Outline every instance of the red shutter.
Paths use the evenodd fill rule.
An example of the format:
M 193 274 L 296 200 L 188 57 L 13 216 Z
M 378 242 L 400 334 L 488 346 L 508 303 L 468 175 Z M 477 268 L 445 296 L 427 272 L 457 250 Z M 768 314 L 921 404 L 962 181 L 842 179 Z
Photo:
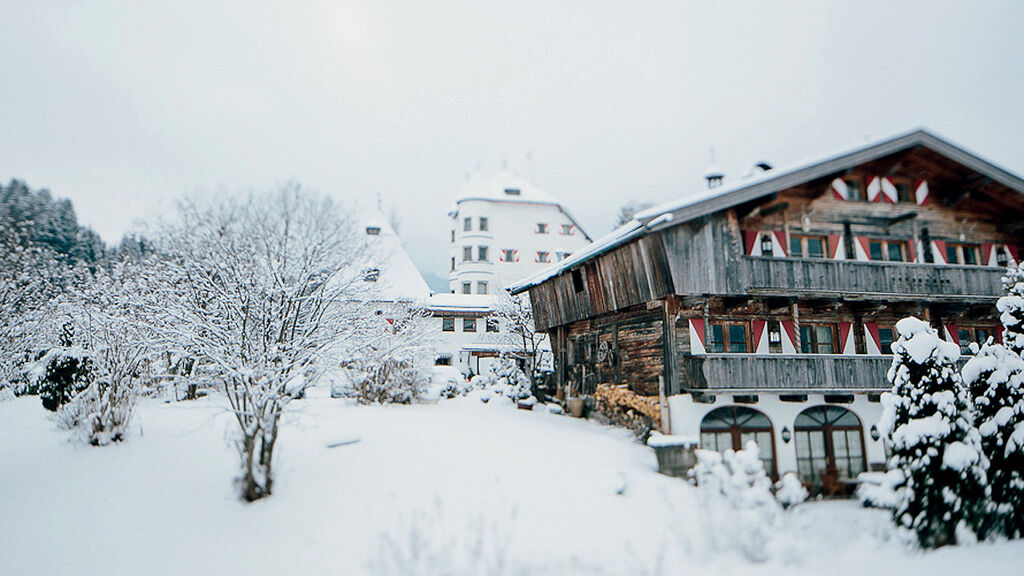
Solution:
M 766 325 L 766 321 L 762 320 L 754 320 L 751 322 L 752 326 L 752 335 L 753 337 L 752 342 L 755 353 L 768 353 L 767 346 L 762 347 L 760 344 L 761 338 L 764 333 Z
M 853 340 L 851 337 L 851 333 L 852 323 L 848 322 L 839 322 L 839 354 L 855 354 L 855 349 Z
M 880 179 L 876 176 L 867 178 L 866 197 L 869 202 L 881 201 L 879 198 L 881 191 Z
M 915 249 L 915 243 L 914 239 L 907 239 L 908 253 L 908 262 L 916 262 L 918 261 Z
M 831 189 L 835 198 L 841 200 L 848 200 L 848 188 L 845 182 L 841 179 L 838 178 L 833 180 L 831 185 Z
M 759 231 L 753 230 L 743 230 L 744 238 L 744 255 L 753 255 L 753 249 L 755 245 L 759 235 Z
M 698 343 L 700 348 L 697 352 L 702 354 L 706 353 L 705 330 L 705 323 L 703 319 L 690 319 L 689 322 L 692 330 L 696 335 L 699 341 Z M 691 353 L 694 353 L 694 346 L 691 342 Z
M 795 330 L 794 321 L 782 321 L 780 323 L 782 327 L 784 332 L 783 337 L 788 339 L 789 342 L 792 347 L 794 352 L 799 352 L 796 349 Z
M 774 231 L 774 234 L 779 246 L 781 249 L 781 256 L 786 257 L 788 254 L 788 247 L 786 243 L 785 235 L 785 231 L 780 230 L 778 231 Z
M 860 253 L 857 259 L 870 260 L 870 242 L 869 238 L 862 236 L 855 236 L 855 239 L 862 251 L 862 256 Z
M 828 250 L 828 257 L 831 259 L 836 259 L 836 254 L 842 238 L 841 234 L 831 234 L 827 236 Z
M 981 248 L 982 255 L 981 256 L 983 265 L 990 265 L 995 263 L 994 251 L 995 245 L 992 243 L 983 242 Z
M 874 352 L 878 354 L 886 354 L 890 352 L 888 351 L 881 350 L 878 325 L 875 323 L 865 323 L 864 326 L 866 334 L 868 338 L 867 346 L 868 346 L 867 352 L 870 353 Z
M 1002 344 L 1003 340 L 1002 336 L 1003 334 L 1003 326 L 998 324 L 995 328 L 995 339 L 996 343 Z
M 940 263 L 948 263 L 946 259 L 946 245 L 945 241 L 941 240 L 933 240 L 932 242 L 935 249 L 933 252 L 933 257 L 934 255 L 936 261 Z
M 1006 248 L 1009 252 L 1014 263 L 1020 265 L 1019 252 L 1019 246 L 1010 244 L 1006 244 Z
M 929 188 L 926 180 L 917 180 L 914 187 L 915 193 L 915 200 L 918 205 L 926 205 L 929 201 Z
M 958 326 L 954 324 L 945 324 L 944 328 L 947 333 L 948 340 L 953 343 L 959 345 L 959 337 Z
M 895 185 L 889 177 L 883 177 L 880 184 L 881 188 L 881 201 L 891 203 L 896 203 L 898 199 Z

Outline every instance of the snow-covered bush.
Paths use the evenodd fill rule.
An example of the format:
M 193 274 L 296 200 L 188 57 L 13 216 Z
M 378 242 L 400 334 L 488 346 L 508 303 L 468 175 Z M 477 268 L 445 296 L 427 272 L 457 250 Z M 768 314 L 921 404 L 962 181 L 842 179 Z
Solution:
M 859 477 L 861 481 L 856 489 L 856 495 L 863 506 L 871 508 L 895 509 L 899 502 L 896 487 L 902 481 L 902 473 L 898 468 L 884 472 L 874 472 L 864 473 Z
M 414 354 L 396 351 L 387 357 L 366 357 L 352 361 L 350 374 L 353 398 L 363 404 L 381 404 L 388 403 L 409 404 L 421 398 L 425 393 L 430 382 L 429 365 Z
M 1003 326 L 1003 342 L 1010 350 L 1020 356 L 1024 356 L 1024 261 L 1017 266 L 1009 268 L 1002 279 L 1002 283 L 1007 295 L 997 300 L 997 309 L 1000 314 L 1000 320 Z
M 473 389 L 472 385 L 465 378 L 456 368 L 449 366 L 435 366 L 433 372 L 431 387 L 433 391 L 433 395 L 439 398 L 450 399 L 460 397 L 465 395 Z
M 489 380 L 495 394 L 506 397 L 513 401 L 524 399 L 531 396 L 531 384 L 529 379 L 519 368 L 515 359 L 503 355 L 499 360 L 491 365 L 490 369 Z
M 879 426 L 890 440 L 893 454 L 888 466 L 901 472 L 903 478 L 896 487 L 898 501 L 893 513 L 894 523 L 914 532 L 921 547 L 931 548 L 973 540 L 983 526 L 987 504 L 986 471 L 987 463 L 981 451 L 981 438 L 972 421 L 972 409 L 968 392 L 955 368 L 959 352 L 957 345 L 940 340 L 935 330 L 917 318 L 904 318 L 895 325 L 900 337 L 892 346 L 894 357 L 888 375 L 893 390 L 883 395 L 883 415 Z
M 787 471 L 775 485 L 775 499 L 786 509 L 797 506 L 803 503 L 808 498 L 808 492 L 796 473 Z
M 962 368 L 962 378 L 969 386 L 975 409 L 975 418 L 981 438 L 983 452 L 989 462 L 988 476 L 991 498 L 991 516 L 986 526 L 992 533 L 1012 538 L 1024 537 L 1024 358 L 1011 347 L 988 342 Z M 1024 314 L 1015 301 L 1019 296 L 1012 293 L 1024 291 L 1024 275 L 1019 268 L 1011 269 L 1004 279 L 1004 284 L 1011 293 L 1000 299 L 998 305 L 1003 312 L 1001 319 L 1004 323 L 1004 337 L 1014 340 L 1019 335 Z
M 38 381 L 38 391 L 44 408 L 51 411 L 58 410 L 89 385 L 92 368 L 92 359 L 84 349 L 75 345 L 75 325 L 69 321 L 62 326 L 58 346 L 51 349 L 35 364 L 42 370 L 42 376 Z
M 782 508 L 771 492 L 772 482 L 765 473 L 758 446 L 752 440 L 740 451 L 727 450 L 723 453 L 701 449 L 696 452 L 698 462 L 691 472 L 692 477 L 696 480 L 709 521 L 713 523 L 710 533 L 716 546 L 736 546 L 745 557 L 754 562 L 765 562 L 770 556 L 771 542 L 780 522 Z

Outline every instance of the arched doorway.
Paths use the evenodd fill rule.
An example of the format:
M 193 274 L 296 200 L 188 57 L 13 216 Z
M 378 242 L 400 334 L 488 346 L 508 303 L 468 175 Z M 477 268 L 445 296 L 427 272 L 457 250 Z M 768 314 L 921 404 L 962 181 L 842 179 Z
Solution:
M 767 416 L 760 412 L 751 408 L 740 406 L 727 406 L 712 410 L 701 421 L 701 448 L 721 452 L 729 449 L 738 450 L 743 448 L 748 441 L 753 440 L 758 444 L 761 458 L 767 474 L 773 478 L 777 478 L 775 463 L 775 454 L 774 437 L 771 423 Z
M 859 418 L 851 411 L 839 406 L 817 406 L 805 410 L 797 416 L 794 425 L 798 471 L 801 478 L 814 484 L 821 484 L 820 475 L 822 471 L 835 469 L 839 478 L 853 479 L 861 472 L 865 471 L 863 429 Z

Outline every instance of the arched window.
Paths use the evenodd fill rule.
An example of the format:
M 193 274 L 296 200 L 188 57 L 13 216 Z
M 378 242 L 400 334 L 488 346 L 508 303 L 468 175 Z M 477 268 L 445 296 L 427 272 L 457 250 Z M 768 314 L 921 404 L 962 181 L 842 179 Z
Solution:
M 835 469 L 839 478 L 853 479 L 861 472 L 865 470 L 862 427 L 859 418 L 851 411 L 838 406 L 817 406 L 805 410 L 798 415 L 794 423 L 798 473 L 805 480 L 819 485 L 821 471 Z
M 705 416 L 701 424 L 701 447 L 708 450 L 723 451 L 730 449 L 741 450 L 748 441 L 753 440 L 758 444 L 761 458 L 767 472 L 771 477 L 776 478 L 774 451 L 774 439 L 771 422 L 763 413 L 750 408 L 739 406 L 728 406 L 715 409 Z

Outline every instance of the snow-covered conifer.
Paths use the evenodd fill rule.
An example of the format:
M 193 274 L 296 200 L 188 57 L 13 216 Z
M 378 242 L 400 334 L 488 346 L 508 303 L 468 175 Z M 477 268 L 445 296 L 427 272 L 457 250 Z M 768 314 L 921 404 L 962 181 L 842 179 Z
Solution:
M 1024 536 L 1024 359 L 1021 354 L 1024 337 L 1024 309 L 1021 305 L 1021 296 L 1024 292 L 1024 270 L 1012 267 L 1002 281 L 1009 294 L 998 301 L 1006 344 L 986 343 L 962 369 L 963 381 L 969 385 L 974 402 L 976 423 L 981 436 L 983 452 L 989 461 L 988 476 L 992 503 L 990 521 L 986 524 L 991 533 L 1001 534 L 1014 539 Z
M 982 455 L 978 431 L 973 427 L 969 395 L 953 363 L 959 358 L 959 348 L 954 344 L 940 340 L 935 330 L 919 319 L 905 318 L 896 324 L 900 339 L 892 345 L 894 356 L 888 375 L 893 390 L 883 395 L 884 410 L 880 426 L 889 438 L 893 454 L 888 466 L 901 471 L 902 479 L 896 486 L 898 503 L 893 512 L 895 524 L 913 530 L 921 547 L 933 548 L 949 544 L 962 543 L 975 539 L 984 522 L 987 502 L 986 471 L 987 463 Z

